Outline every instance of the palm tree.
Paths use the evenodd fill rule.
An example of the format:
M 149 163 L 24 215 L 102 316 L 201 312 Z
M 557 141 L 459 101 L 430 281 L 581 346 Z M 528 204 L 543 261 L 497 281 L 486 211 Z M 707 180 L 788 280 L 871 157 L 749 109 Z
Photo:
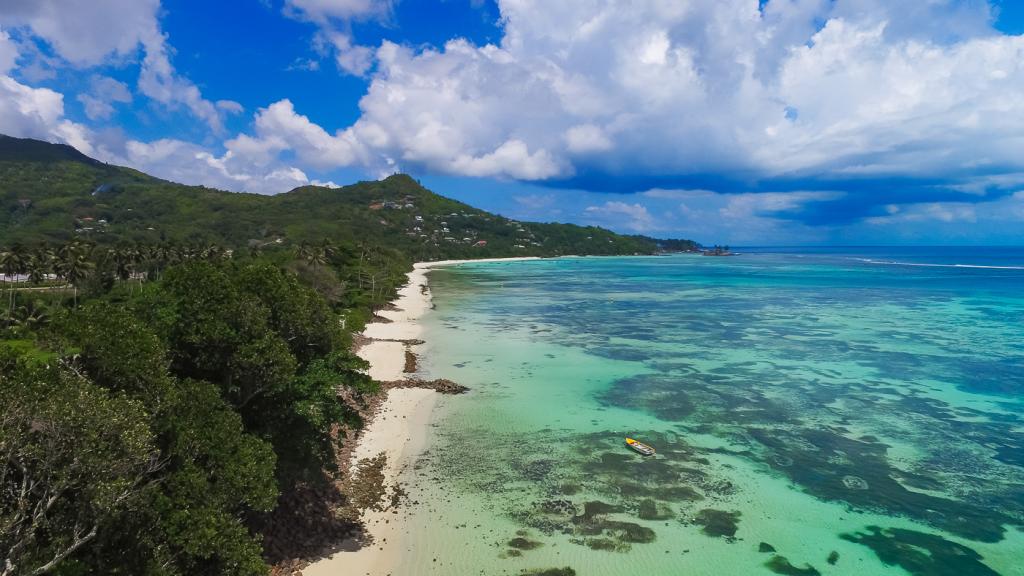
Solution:
M 328 260 L 332 260 L 337 254 L 337 249 L 332 242 L 328 238 L 324 238 L 321 243 L 321 249 Z
M 15 299 L 15 277 L 19 274 L 23 273 L 25 266 L 26 251 L 21 245 L 15 244 L 10 249 L 0 252 L 0 270 L 9 284 L 8 289 L 8 316 L 13 311 Z
M 307 260 L 310 256 L 312 249 L 311 245 L 304 241 L 297 245 L 295 250 L 297 258 L 303 260 Z
M 132 251 L 127 248 L 112 248 L 107 251 L 108 258 L 113 264 L 115 277 L 122 281 L 126 281 L 130 279 L 134 268 Z
M 79 284 L 89 275 L 95 264 L 88 258 L 90 247 L 76 240 L 62 246 L 58 251 L 56 269 L 58 275 L 72 285 L 74 292 L 74 307 L 77 307 L 77 295 Z
M 311 246 L 306 257 L 306 262 L 313 266 L 314 270 L 318 269 L 319 266 L 327 263 L 328 259 L 325 250 L 321 247 L 315 246 Z
M 44 279 L 49 267 L 49 262 L 45 253 L 38 251 L 29 256 L 25 267 L 29 283 L 37 287 Z
M 172 259 L 172 251 L 166 244 L 162 244 L 153 247 L 150 253 L 150 257 L 154 267 L 157 277 L 159 277 L 164 269 Z
M 34 255 L 36 259 L 41 265 L 44 270 L 44 274 L 52 272 L 54 264 L 56 260 L 56 252 L 52 247 L 45 243 L 44 243 L 37 247 Z
M 48 323 L 50 319 L 50 315 L 44 303 L 38 299 L 29 304 L 17 307 L 8 319 L 13 331 L 31 333 L 37 331 Z

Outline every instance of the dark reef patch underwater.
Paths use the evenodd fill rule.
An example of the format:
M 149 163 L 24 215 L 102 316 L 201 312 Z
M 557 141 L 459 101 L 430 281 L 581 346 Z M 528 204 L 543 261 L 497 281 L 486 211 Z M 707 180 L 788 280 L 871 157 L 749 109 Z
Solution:
M 978 553 L 967 547 L 934 535 L 908 530 L 892 528 L 887 530 L 876 526 L 868 526 L 866 533 L 842 534 L 842 538 L 865 545 L 874 550 L 881 560 L 888 565 L 898 565 L 914 576 L 994 576 L 999 574 L 981 562 L 982 558 Z
M 502 556 L 493 570 L 523 573 L 568 561 L 579 574 L 615 574 L 637 562 L 645 574 L 716 573 L 813 575 L 817 574 L 1024 575 L 1024 303 L 1024 271 L 880 267 L 837 256 L 756 255 L 722 259 L 691 257 L 588 259 L 476 265 L 435 273 L 434 377 L 457 376 L 475 392 L 451 401 L 435 432 L 436 446 L 423 461 L 423 475 L 442 480 L 476 521 L 489 516 L 501 525 L 486 557 Z M 623 446 L 625 435 L 655 446 L 657 455 L 645 459 Z

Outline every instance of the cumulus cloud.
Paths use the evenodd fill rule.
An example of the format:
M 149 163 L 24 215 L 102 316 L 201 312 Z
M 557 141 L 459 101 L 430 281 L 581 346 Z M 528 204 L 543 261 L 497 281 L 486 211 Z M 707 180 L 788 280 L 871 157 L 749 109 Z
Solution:
M 361 19 L 386 16 L 391 10 L 394 3 L 390 0 L 286 0 L 284 9 L 286 13 L 294 17 L 307 19 L 319 23 L 327 23 L 332 20 L 344 20 Z
M 332 135 L 303 115 L 297 113 L 291 101 L 282 100 L 258 111 L 254 119 L 255 136 L 241 135 L 224 143 L 229 152 L 251 160 L 255 163 L 268 163 L 281 151 L 290 150 L 307 166 L 326 168 L 351 165 L 357 162 L 361 148 L 355 141 L 351 130 L 340 131 Z
M 141 93 L 154 100 L 172 109 L 184 107 L 218 133 L 223 127 L 221 116 L 215 104 L 203 97 L 199 88 L 186 78 L 177 74 L 171 63 L 170 56 L 171 49 L 166 42 L 162 33 L 156 33 L 143 40 L 145 55 L 141 67 L 138 86 Z
M 240 114 L 244 111 L 244 107 L 239 102 L 231 100 L 219 100 L 214 103 L 217 109 L 229 114 Z
M 322 33 L 324 38 L 335 48 L 335 60 L 339 68 L 355 76 L 361 76 L 367 73 L 374 64 L 374 51 L 369 47 L 356 44 L 350 33 L 330 30 Z
M 315 46 L 322 52 L 332 51 L 337 65 L 341 71 L 361 77 L 370 70 L 374 63 L 374 49 L 356 43 L 352 32 L 353 21 L 376 19 L 380 20 L 388 18 L 393 8 L 393 0 L 286 0 L 284 6 L 284 14 L 292 18 L 311 22 L 317 25 L 319 30 L 315 38 Z
M 110 57 L 125 57 L 133 55 L 140 44 L 153 35 L 156 28 L 157 15 L 160 5 L 159 0 L 96 0 L 88 2 L 57 0 L 5 0 L 0 15 L 0 25 L 15 27 L 24 26 L 51 45 L 62 58 L 76 66 L 85 67 L 103 63 Z
M 130 103 L 133 97 L 127 85 L 115 79 L 106 76 L 94 75 L 90 81 L 90 92 L 79 94 L 76 98 L 83 104 L 87 116 L 92 120 L 107 120 L 114 114 L 114 103 Z
M 870 177 L 938 175 L 967 183 L 981 168 L 1024 167 L 1017 152 L 1024 127 L 1024 39 L 994 32 L 990 5 L 982 1 L 941 0 L 925 3 L 894 3 L 864 0 L 772 0 L 761 5 L 749 0 L 685 3 L 650 0 L 623 5 L 580 1 L 500 0 L 504 35 L 500 45 L 478 45 L 455 39 L 439 49 L 402 46 L 386 42 L 376 51 L 377 69 L 351 133 L 370 161 L 460 175 L 497 174 L 527 180 L 559 180 L 591 176 L 629 189 L 636 175 L 680 176 L 735 173 L 738 179 L 803 178 L 860 179 Z M 524 150 L 536 157 L 536 168 L 523 169 Z
M 898 224 L 911 222 L 935 221 L 944 223 L 961 222 L 975 223 L 978 219 L 976 208 L 973 204 L 961 203 L 923 203 L 899 206 L 894 204 L 886 207 L 887 214 L 883 216 L 872 217 L 865 220 L 868 224 L 881 225 Z
M 654 217 L 650 214 L 646 206 L 638 203 L 629 203 L 618 201 L 608 201 L 602 205 L 586 207 L 584 211 L 587 216 L 592 218 L 594 222 L 619 229 L 625 229 L 636 232 L 649 232 L 657 228 Z
M 92 150 L 85 127 L 64 119 L 63 95 L 50 89 L 36 88 L 21 84 L 8 76 L 0 76 L 0 133 L 22 137 L 32 137 L 45 140 L 65 142 L 88 154 Z
M 8 33 L 0 28 L 0 75 L 6 75 L 14 68 L 19 55 L 18 47 L 10 37 Z
M 526 180 L 543 179 L 558 173 L 559 169 L 550 155 L 544 150 L 539 150 L 533 153 L 529 151 L 527 144 L 519 140 L 510 140 L 503 143 L 492 152 L 477 156 L 463 154 L 453 159 L 449 164 L 454 171 L 462 175 L 478 177 L 500 177 L 505 176 Z
M 0 12 L 0 26 L 26 29 L 49 44 L 60 58 L 76 67 L 85 68 L 134 57 L 141 45 L 145 52 L 137 85 L 142 94 L 172 109 L 182 107 L 217 131 L 222 128 L 222 119 L 215 104 L 204 98 L 194 83 L 177 73 L 171 63 L 172 50 L 159 26 L 160 0 L 96 0 L 88 2 L 69 2 L 61 0 L 7 0 Z M 87 96 L 83 104 L 98 118 L 110 117 L 110 100 L 103 100 L 93 94 Z
M 729 195 L 725 196 L 726 205 L 718 211 L 723 217 L 730 218 L 746 219 L 752 216 L 775 215 L 802 210 L 808 203 L 824 202 L 841 198 L 846 195 L 841 192 L 815 191 L 797 191 L 782 193 L 750 193 Z
M 613 145 L 611 141 L 601 128 L 592 124 L 581 124 L 569 128 L 565 133 L 566 146 L 569 153 L 584 154 L 591 152 L 599 152 L 611 149 Z
M 287 146 L 283 141 L 265 142 L 242 136 L 222 153 L 197 144 L 169 138 L 146 142 L 125 137 L 118 132 L 98 133 L 65 117 L 63 94 L 47 88 L 34 88 L 20 83 L 8 76 L 0 76 L 0 134 L 67 143 L 86 154 L 109 163 L 130 166 L 159 177 L 188 184 L 201 184 L 228 190 L 267 193 L 278 193 L 312 182 L 303 170 L 281 161 L 272 153 Z M 123 85 L 109 78 L 95 77 L 91 83 L 93 92 L 114 100 L 125 99 L 126 90 Z M 103 104 L 86 100 L 86 108 Z M 101 114 L 107 113 L 101 106 Z
M 264 193 L 279 193 L 311 182 L 305 172 L 296 167 L 278 163 L 260 166 L 254 166 L 229 151 L 219 156 L 199 145 L 175 139 L 160 139 L 150 142 L 132 140 L 124 141 L 118 148 L 100 150 L 98 155 L 107 161 L 134 166 L 146 172 L 169 180 L 190 184 L 200 184 L 223 189 Z

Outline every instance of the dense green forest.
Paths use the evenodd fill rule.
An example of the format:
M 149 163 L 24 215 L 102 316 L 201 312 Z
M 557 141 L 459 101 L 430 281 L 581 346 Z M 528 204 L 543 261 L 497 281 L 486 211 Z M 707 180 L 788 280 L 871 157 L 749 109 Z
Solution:
M 339 537 L 358 530 L 359 510 L 380 505 L 384 487 L 338 470 L 345 431 L 356 430 L 380 385 L 365 375 L 365 363 L 352 352 L 352 334 L 394 296 L 412 262 L 420 259 L 525 255 L 650 253 L 665 249 L 694 249 L 693 243 L 621 236 L 600 228 L 515 222 L 430 193 L 406 175 L 337 189 L 307 187 L 274 197 L 230 193 L 175 184 L 92 160 L 67 147 L 0 136 L 0 276 L 0 421 L 0 575 L 252 575 L 269 573 L 272 563 L 317 553 L 324 533 Z M 322 518 L 317 527 L 288 524 L 293 516 Z
M 662 250 L 696 250 L 697 244 L 684 240 L 658 240 L 641 236 L 623 236 L 601 228 L 562 224 L 517 222 L 432 193 L 407 175 L 395 175 L 378 182 L 363 182 L 337 189 L 307 186 L 274 196 L 224 192 L 199 186 L 187 186 L 160 180 L 130 169 L 107 165 L 88 158 L 68 146 L 0 136 L 0 245 L 15 243 L 62 242 L 80 237 L 100 244 L 133 243 L 155 244 L 164 243 L 216 244 L 235 249 L 331 239 L 335 243 L 385 246 L 413 260 L 510 256 L 553 256 L 571 254 L 608 255 L 652 254 Z

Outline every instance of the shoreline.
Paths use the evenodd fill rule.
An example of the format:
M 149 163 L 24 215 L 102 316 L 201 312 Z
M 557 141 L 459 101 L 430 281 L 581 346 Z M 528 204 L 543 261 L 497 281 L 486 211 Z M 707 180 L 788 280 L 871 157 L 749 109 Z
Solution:
M 356 350 L 357 355 L 369 363 L 368 375 L 383 383 L 395 383 L 408 379 L 413 373 L 405 372 L 407 355 L 423 346 L 420 318 L 432 308 L 432 301 L 427 274 L 434 268 L 476 262 L 496 262 L 534 260 L 538 257 L 515 257 L 462 260 L 450 260 L 415 263 L 392 306 L 377 313 L 383 320 L 368 323 L 360 335 L 362 344 Z M 385 485 L 396 486 L 405 471 L 427 447 L 427 432 L 441 392 L 425 387 L 385 386 L 383 401 L 359 436 L 351 456 L 353 463 L 384 453 L 387 457 L 384 473 Z M 344 542 L 337 551 L 314 562 L 302 569 L 303 576 L 369 576 L 392 574 L 400 557 L 403 525 L 400 508 L 386 511 L 366 510 L 361 517 L 367 531 L 359 538 Z

